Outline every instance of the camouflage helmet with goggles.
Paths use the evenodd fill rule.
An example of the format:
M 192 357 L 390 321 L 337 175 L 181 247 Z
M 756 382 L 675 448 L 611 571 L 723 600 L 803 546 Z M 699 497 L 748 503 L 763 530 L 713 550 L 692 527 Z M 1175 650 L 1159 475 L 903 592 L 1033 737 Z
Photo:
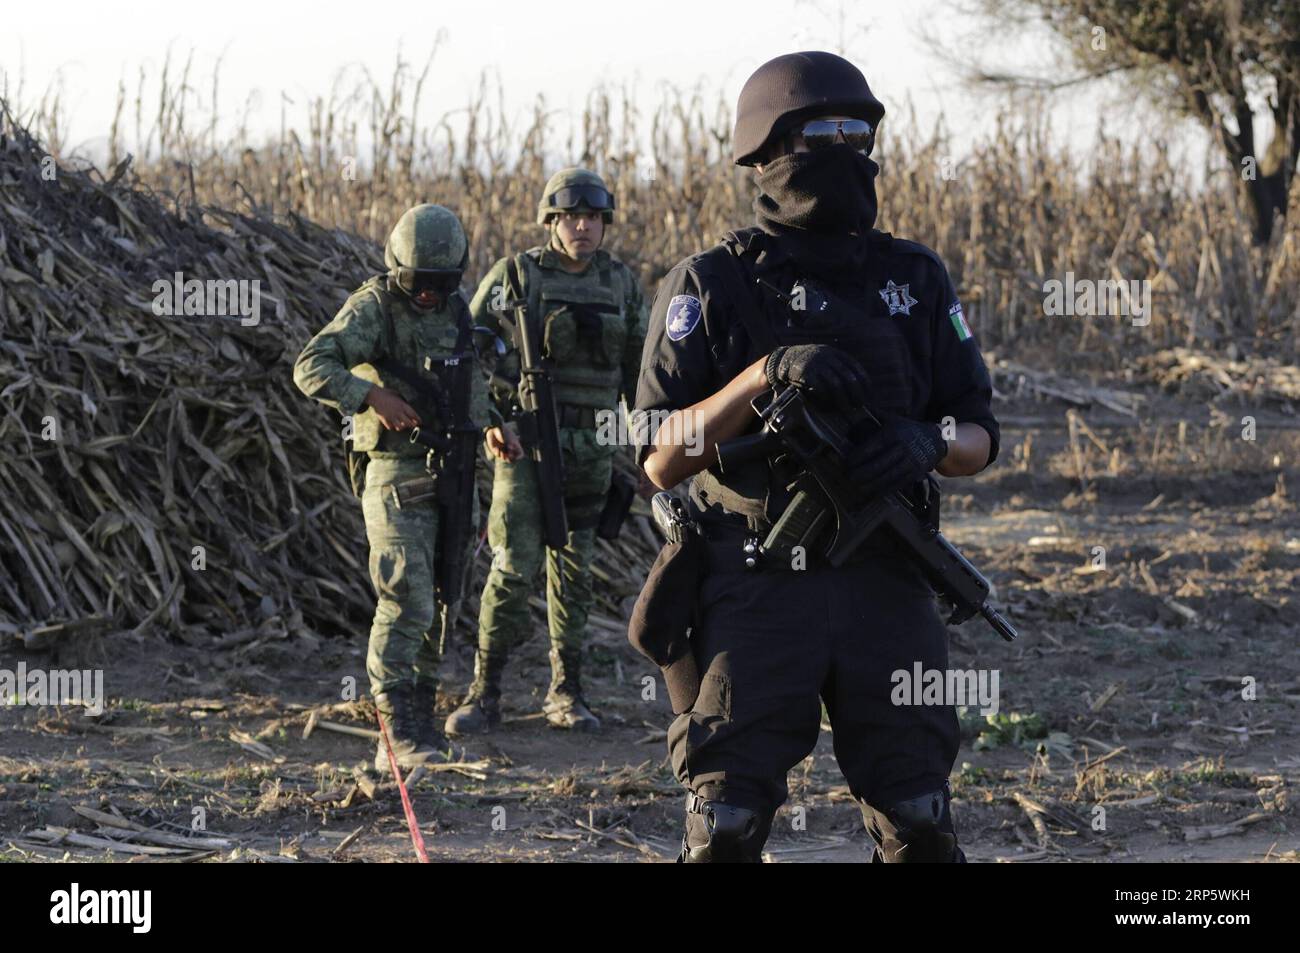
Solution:
M 562 212 L 584 211 L 601 213 L 602 219 L 607 225 L 612 221 L 615 204 L 614 197 L 600 176 L 586 169 L 571 167 L 559 171 L 548 180 L 538 204 L 537 221 L 539 225 L 546 225 L 551 217 Z
M 468 262 L 468 242 L 461 223 L 453 212 L 439 205 L 421 204 L 406 211 L 399 219 L 386 242 L 384 256 L 389 272 L 403 290 L 413 294 L 422 285 L 456 287 Z

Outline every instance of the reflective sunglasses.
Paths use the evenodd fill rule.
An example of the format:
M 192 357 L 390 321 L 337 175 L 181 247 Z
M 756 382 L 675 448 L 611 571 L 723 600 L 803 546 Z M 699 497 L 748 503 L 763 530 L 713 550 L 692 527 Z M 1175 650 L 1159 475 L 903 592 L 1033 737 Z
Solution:
M 615 207 L 614 196 L 605 189 L 592 185 L 563 187 L 548 197 L 548 206 L 560 210 L 571 210 L 583 205 L 597 211 L 612 211 Z
M 429 290 L 441 295 L 449 295 L 458 290 L 463 273 L 459 270 L 431 269 L 418 269 L 399 265 L 395 273 L 396 285 L 409 295 L 414 296 L 425 290 Z
M 857 151 L 869 155 L 874 145 L 875 132 L 870 123 L 861 119 L 848 119 L 846 120 L 814 120 L 807 123 L 799 130 L 808 149 L 813 150 L 824 148 L 835 144 L 838 135 L 842 133 L 845 143 Z

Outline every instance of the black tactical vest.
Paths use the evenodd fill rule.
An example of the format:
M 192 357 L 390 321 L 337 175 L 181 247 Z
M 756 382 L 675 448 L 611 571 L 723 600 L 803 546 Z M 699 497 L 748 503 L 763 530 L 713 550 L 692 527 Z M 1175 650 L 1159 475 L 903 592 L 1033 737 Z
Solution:
M 870 377 L 873 396 L 872 410 L 878 415 L 915 413 L 910 380 L 910 355 L 907 343 L 880 292 L 886 281 L 884 271 L 894 239 L 886 233 L 874 232 L 866 272 L 857 282 L 833 289 L 800 275 L 789 260 L 769 266 L 763 263 L 763 252 L 770 238 L 756 228 L 729 233 L 721 243 L 730 254 L 713 256 L 713 272 L 723 283 L 728 298 L 735 303 L 749 342 L 746 366 L 781 344 L 832 344 L 856 356 Z M 723 475 L 712 467 L 696 475 L 691 492 L 700 508 L 709 510 L 711 518 L 719 516 L 714 506 L 743 518 L 750 532 L 766 531 L 790 501 L 787 485 L 793 476 L 768 460 L 755 462 Z M 740 524 L 734 516 L 724 522 Z

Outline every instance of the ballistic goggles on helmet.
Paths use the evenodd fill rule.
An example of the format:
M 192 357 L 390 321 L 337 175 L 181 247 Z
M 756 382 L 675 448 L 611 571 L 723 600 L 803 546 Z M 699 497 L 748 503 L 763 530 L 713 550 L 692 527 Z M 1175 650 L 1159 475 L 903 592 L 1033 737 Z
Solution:
M 459 288 L 463 272 L 459 270 L 449 269 L 419 269 L 400 265 L 393 273 L 395 282 L 400 289 L 409 295 L 415 296 L 424 291 L 430 291 L 443 296 L 452 294 Z
M 795 128 L 791 133 L 801 135 L 805 144 L 809 150 L 817 150 L 835 144 L 838 135 L 842 133 L 845 143 L 855 150 L 869 155 L 874 146 L 875 131 L 870 123 L 862 119 L 847 119 L 841 120 L 815 119 Z
M 546 206 L 558 212 L 575 209 L 584 204 L 594 211 L 607 212 L 615 210 L 614 196 L 605 189 L 595 185 L 576 185 L 559 188 L 547 198 Z

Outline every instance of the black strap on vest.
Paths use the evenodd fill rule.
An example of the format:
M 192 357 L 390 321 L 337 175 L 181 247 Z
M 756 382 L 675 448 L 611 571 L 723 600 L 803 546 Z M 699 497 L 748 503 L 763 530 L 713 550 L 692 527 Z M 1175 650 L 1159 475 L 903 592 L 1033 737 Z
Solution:
M 525 266 L 521 265 L 520 260 L 527 257 L 525 253 L 521 253 L 507 262 L 506 271 L 506 280 L 512 299 L 517 301 L 522 298 L 524 292 L 522 274 Z M 537 282 L 530 282 L 527 301 L 529 315 L 535 314 L 540 297 L 540 291 L 535 286 Z M 515 323 L 518 312 L 511 312 L 511 317 L 509 321 L 514 339 L 514 347 L 520 350 L 517 336 L 518 332 Z
M 459 313 L 457 338 L 454 347 L 455 371 L 450 375 L 454 382 L 454 389 L 451 405 L 452 416 L 445 426 L 457 426 L 469 423 L 469 408 L 472 385 L 471 374 L 475 372 L 475 352 L 473 346 L 473 326 L 468 307 L 457 308 Z M 445 374 L 452 359 L 443 357 L 442 361 Z
M 737 303 L 740 317 L 750 340 L 749 363 L 774 350 L 778 343 L 775 333 L 766 317 L 766 300 L 752 271 L 754 261 L 763 249 L 763 243 L 768 237 L 757 228 L 728 232 L 722 242 L 734 258 L 733 267 L 727 267 L 722 277 L 728 286 L 728 298 Z M 886 255 L 892 247 L 893 237 L 889 232 L 873 231 L 869 238 L 873 251 L 865 264 L 868 280 L 877 280 L 883 277 L 883 266 Z M 752 302 L 753 307 L 745 307 L 742 302 Z
M 753 267 L 768 237 L 757 228 L 728 232 L 721 242 L 730 253 L 730 258 L 719 262 L 719 278 L 723 281 L 727 298 L 732 301 L 749 338 L 749 348 L 746 362 L 751 363 L 776 348 L 779 342 L 769 317 L 767 297 L 759 286 Z M 722 481 L 712 467 L 696 475 L 697 487 L 708 501 L 720 504 L 724 509 L 744 516 L 750 533 L 764 533 L 769 527 L 766 513 L 768 496 L 772 493 L 771 472 L 765 475 L 763 488 L 756 487 L 753 472 Z M 893 240 L 889 233 L 873 231 L 870 238 L 874 253 L 867 262 L 868 279 L 877 279 Z M 760 513 L 755 497 L 745 493 L 764 495 Z
M 387 322 L 388 346 L 385 357 L 372 363 L 384 374 L 396 378 L 422 398 L 429 401 L 438 416 L 437 427 L 442 430 L 449 430 L 468 421 L 470 393 L 472 382 L 470 375 L 474 369 L 473 330 L 472 322 L 467 308 L 459 307 L 450 295 L 447 304 L 457 313 L 458 331 L 452 354 L 442 358 L 429 360 L 442 364 L 442 371 L 431 378 L 421 375 L 418 369 L 394 359 L 391 354 L 396 338 L 390 309 L 384 309 Z M 449 373 L 449 367 L 454 367 L 454 371 Z
M 750 281 L 751 269 L 743 259 L 755 257 L 752 234 L 748 240 L 741 237 L 741 233 L 729 232 L 722 241 L 733 257 L 722 276 L 728 287 L 728 298 L 734 302 L 749 339 L 749 354 L 747 359 L 750 364 L 760 356 L 771 352 L 777 345 L 777 339 L 766 316 L 765 303 L 756 280 Z
M 746 363 L 750 363 L 777 347 L 777 341 L 767 316 L 762 295 L 756 282 L 749 281 L 750 269 L 744 258 L 750 257 L 755 232 L 749 232 L 749 240 L 741 236 L 745 233 L 730 232 L 724 237 L 723 244 L 731 254 L 718 262 L 718 276 L 723 283 L 726 297 L 739 315 L 749 341 Z M 750 533 L 762 532 L 766 525 L 765 500 L 755 500 L 749 493 L 766 496 L 768 473 L 747 468 L 746 473 L 723 481 L 712 466 L 695 475 L 694 488 L 706 502 L 719 504 L 728 512 L 743 516 Z M 749 466 L 756 468 L 766 466 L 757 462 Z M 743 488 L 736 485 L 736 479 L 741 479 Z

